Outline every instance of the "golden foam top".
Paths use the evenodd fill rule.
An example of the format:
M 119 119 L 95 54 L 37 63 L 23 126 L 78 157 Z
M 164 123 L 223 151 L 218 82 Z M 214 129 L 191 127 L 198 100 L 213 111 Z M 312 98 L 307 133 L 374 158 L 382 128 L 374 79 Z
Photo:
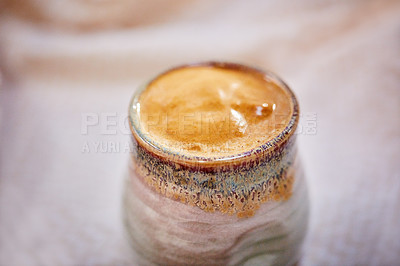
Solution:
M 205 157 L 229 156 L 245 152 L 264 144 L 282 132 L 289 123 L 293 110 L 291 97 L 287 91 L 261 73 L 226 67 L 206 66 L 188 66 L 169 71 L 159 76 L 148 85 L 139 97 L 137 112 L 138 112 L 142 132 L 159 146 L 184 154 Z

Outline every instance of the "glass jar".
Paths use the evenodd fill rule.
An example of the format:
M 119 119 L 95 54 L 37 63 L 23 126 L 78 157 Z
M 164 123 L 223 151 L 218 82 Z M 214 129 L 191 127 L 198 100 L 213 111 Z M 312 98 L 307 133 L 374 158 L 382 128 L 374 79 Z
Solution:
M 184 155 L 155 145 L 150 136 L 142 133 L 138 116 L 138 102 L 140 93 L 146 88 L 147 84 L 137 91 L 133 97 L 129 107 L 129 117 L 133 146 L 129 173 L 126 179 L 123 203 L 125 226 L 139 265 L 159 264 L 164 265 L 292 265 L 298 262 L 308 223 L 308 198 L 304 175 L 298 156 L 295 131 L 298 124 L 299 114 L 298 104 L 295 96 L 285 83 L 272 73 L 237 64 L 212 62 L 204 64 L 216 65 L 260 73 L 288 92 L 292 105 L 290 121 L 286 127 L 278 136 L 250 151 L 232 156 L 214 158 Z

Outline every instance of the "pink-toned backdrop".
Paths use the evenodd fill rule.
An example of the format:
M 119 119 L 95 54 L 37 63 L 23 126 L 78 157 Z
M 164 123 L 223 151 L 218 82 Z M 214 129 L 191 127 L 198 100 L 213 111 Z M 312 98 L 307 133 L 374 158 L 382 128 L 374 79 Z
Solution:
M 214 59 L 241 62 L 272 70 L 285 79 L 298 96 L 303 116 L 299 144 L 308 179 L 312 207 L 309 234 L 306 241 L 302 265 L 400 265 L 400 1 L 194 1 L 179 1 L 172 7 L 159 2 L 153 6 L 137 0 L 99 1 L 95 7 L 88 1 L 63 1 L 41 0 L 35 10 L 28 0 L 10 8 L 6 0 L 0 23 L 0 67 L 3 73 L 0 95 L 0 265 L 134 265 L 122 228 L 120 213 L 121 189 L 129 155 L 125 148 L 129 138 L 120 122 L 116 122 L 117 134 L 105 131 L 103 118 L 113 121 L 126 114 L 129 98 L 137 86 L 158 72 L 176 64 Z M 89 127 L 87 134 L 82 131 L 86 117 L 92 117 L 100 114 L 99 124 Z M 96 145 L 108 145 L 107 150 L 96 151 Z M 120 151 L 113 150 L 111 142 L 120 146 Z M 27 5 L 27 10 L 19 13 L 18 8 Z

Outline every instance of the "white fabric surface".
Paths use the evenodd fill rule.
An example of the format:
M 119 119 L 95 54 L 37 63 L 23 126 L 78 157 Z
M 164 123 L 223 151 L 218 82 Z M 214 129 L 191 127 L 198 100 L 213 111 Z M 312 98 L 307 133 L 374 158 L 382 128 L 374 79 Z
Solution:
M 0 265 L 134 265 L 122 228 L 120 206 L 122 182 L 129 155 L 123 148 L 130 136 L 119 130 L 117 134 L 106 135 L 101 127 L 104 123 L 91 127 L 86 135 L 81 132 L 82 114 L 92 113 L 125 115 L 130 97 L 137 86 L 160 71 L 176 64 L 214 59 L 241 62 L 272 70 L 288 82 L 298 96 L 302 114 L 317 114 L 317 134 L 299 134 L 300 150 L 307 173 L 312 207 L 309 233 L 301 265 L 400 265 L 400 1 L 268 1 L 191 1 L 153 21 L 148 15 L 143 23 L 135 21 L 133 26 L 108 28 L 102 27 L 81 31 L 78 27 L 48 26 L 30 23 L 14 18 L 10 12 L 3 12 L 0 24 L 0 60 L 3 77 L 1 88 L 0 191 Z M 122 145 L 119 152 L 95 152 L 94 144 L 112 142 Z M 91 150 L 87 153 L 81 152 L 87 142 Z

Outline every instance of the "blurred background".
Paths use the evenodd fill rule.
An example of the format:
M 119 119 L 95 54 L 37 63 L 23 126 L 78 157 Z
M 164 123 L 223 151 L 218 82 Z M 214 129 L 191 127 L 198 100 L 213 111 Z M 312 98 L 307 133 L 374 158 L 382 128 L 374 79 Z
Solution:
M 211 60 L 235 61 L 271 70 L 284 79 L 298 96 L 302 115 L 299 144 L 308 179 L 311 204 L 310 226 L 301 265 L 400 265 L 400 1 L 359 0 L 246 1 L 156 0 L 0 0 L 0 255 L 0 265 L 134 265 L 122 228 L 120 209 L 121 191 L 129 157 L 129 134 L 125 126 L 128 103 L 137 86 L 167 68 L 183 63 Z

